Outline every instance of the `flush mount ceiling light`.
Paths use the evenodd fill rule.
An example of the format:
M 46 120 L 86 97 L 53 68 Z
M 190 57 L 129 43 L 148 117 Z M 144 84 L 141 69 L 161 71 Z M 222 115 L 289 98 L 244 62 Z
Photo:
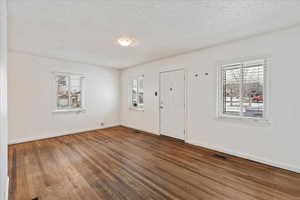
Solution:
M 135 46 L 136 42 L 133 38 L 127 37 L 121 37 L 117 39 L 118 44 L 123 47 L 130 47 Z

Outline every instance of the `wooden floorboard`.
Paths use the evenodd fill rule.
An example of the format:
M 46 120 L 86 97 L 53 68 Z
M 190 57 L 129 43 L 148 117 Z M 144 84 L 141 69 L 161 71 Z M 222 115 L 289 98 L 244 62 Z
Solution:
M 9 167 L 10 185 L 9 200 L 30 200 L 34 198 L 41 200 L 106 200 L 125 199 L 129 200 L 152 199 L 213 200 L 300 200 L 300 174 L 280 169 L 202 148 L 187 144 L 181 141 L 135 131 L 123 126 L 95 131 L 14 145 L 9 145 Z

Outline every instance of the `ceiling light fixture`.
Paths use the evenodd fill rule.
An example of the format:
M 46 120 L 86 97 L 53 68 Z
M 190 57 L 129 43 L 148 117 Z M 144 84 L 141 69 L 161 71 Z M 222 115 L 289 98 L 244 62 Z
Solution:
M 118 39 L 118 41 L 119 45 L 125 47 L 129 47 L 133 45 L 134 41 L 134 40 L 128 37 L 122 37 Z

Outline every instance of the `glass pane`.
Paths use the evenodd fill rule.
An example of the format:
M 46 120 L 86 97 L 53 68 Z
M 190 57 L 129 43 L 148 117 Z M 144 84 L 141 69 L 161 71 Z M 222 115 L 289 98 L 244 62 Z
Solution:
M 263 64 L 259 64 L 261 65 L 248 66 L 243 69 L 243 93 L 242 91 L 243 97 L 243 107 L 242 111 L 244 116 L 251 117 L 263 117 L 264 109 L 264 96 L 263 92 L 264 84 L 264 68 Z
M 76 76 L 72 75 L 73 76 L 70 76 L 70 107 L 73 108 L 80 108 L 81 106 L 81 78 L 80 76 Z
M 69 107 L 69 89 L 68 76 L 65 76 L 59 75 L 56 77 L 57 89 L 57 108 L 60 109 L 64 109 Z
M 144 101 L 144 94 L 143 81 L 143 77 L 141 77 L 139 78 L 138 87 L 138 101 L 139 107 L 143 107 Z
M 138 94 L 138 82 L 136 79 L 132 81 L 132 105 L 133 107 L 137 107 L 138 105 L 137 92 Z
M 223 113 L 229 115 L 235 115 L 239 116 L 240 114 L 240 101 L 241 103 L 240 96 L 240 88 L 241 72 L 241 68 L 231 68 L 227 69 L 224 69 L 223 72 Z

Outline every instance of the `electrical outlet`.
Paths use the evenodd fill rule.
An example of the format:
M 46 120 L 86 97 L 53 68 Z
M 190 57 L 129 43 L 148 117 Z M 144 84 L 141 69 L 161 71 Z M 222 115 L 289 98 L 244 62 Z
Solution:
M 105 125 L 104 122 L 101 122 L 100 125 L 103 126 Z

